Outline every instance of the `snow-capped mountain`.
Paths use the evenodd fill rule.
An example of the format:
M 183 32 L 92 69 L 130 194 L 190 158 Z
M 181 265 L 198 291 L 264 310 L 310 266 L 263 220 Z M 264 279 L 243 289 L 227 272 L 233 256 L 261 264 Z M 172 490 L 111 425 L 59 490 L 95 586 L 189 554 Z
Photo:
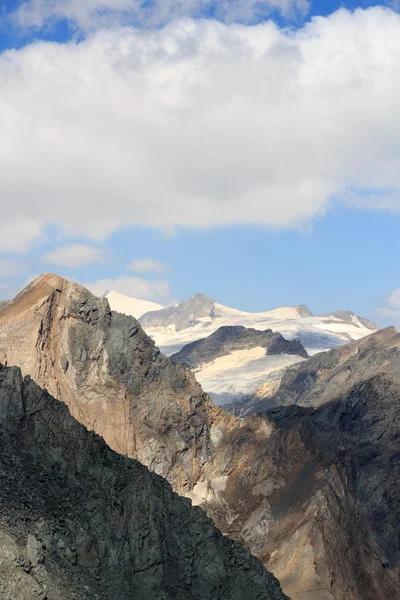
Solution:
M 108 299 L 111 309 L 117 312 L 135 317 L 137 319 L 149 311 L 158 311 L 164 309 L 162 305 L 149 301 L 126 296 L 115 291 L 111 290 L 104 293 L 103 296 Z
M 151 336 L 163 353 L 169 356 L 178 353 L 188 345 L 207 338 L 214 344 L 215 340 L 213 334 L 225 327 L 241 327 L 264 332 L 270 329 L 275 333 L 279 333 L 287 340 L 299 339 L 309 355 L 335 348 L 353 340 L 357 340 L 378 329 L 374 324 L 350 311 L 339 311 L 315 317 L 305 305 L 282 307 L 260 313 L 250 313 L 225 306 L 206 296 L 198 294 L 173 306 L 156 310 L 152 308 L 140 316 L 144 306 L 143 301 L 130 298 L 112 292 L 106 294 L 113 310 L 136 316 L 147 334 Z M 218 404 L 241 401 L 250 395 L 264 397 L 273 391 L 280 381 L 286 369 L 305 360 L 304 355 L 282 351 L 272 355 L 267 353 L 263 344 L 256 342 L 250 348 L 247 342 L 240 346 L 227 349 L 220 346 L 216 355 L 198 364 L 189 365 L 204 388 Z M 179 361 L 182 355 L 176 357 Z
M 283 307 L 268 311 L 256 313 L 245 312 L 222 305 L 207 296 L 198 294 L 172 307 L 146 313 L 140 319 L 142 326 L 165 354 L 171 355 L 190 342 L 207 337 L 222 326 L 235 326 L 239 325 L 263 331 L 269 329 L 281 333 L 287 340 L 300 339 L 310 355 L 342 345 L 350 341 L 359 339 L 378 329 L 374 324 L 349 311 L 341 311 L 322 316 L 314 316 L 306 306 Z
M 240 326 L 226 326 L 219 329 L 208 337 L 188 344 L 177 354 L 172 355 L 173 359 L 190 368 L 194 373 L 199 382 L 217 404 L 225 404 L 233 402 L 241 402 L 256 394 L 260 388 L 265 389 L 265 384 L 273 385 L 282 378 L 283 372 L 286 368 L 302 361 L 308 357 L 307 353 L 299 340 L 290 341 L 286 340 L 278 333 L 273 333 L 272 330 L 261 331 Z

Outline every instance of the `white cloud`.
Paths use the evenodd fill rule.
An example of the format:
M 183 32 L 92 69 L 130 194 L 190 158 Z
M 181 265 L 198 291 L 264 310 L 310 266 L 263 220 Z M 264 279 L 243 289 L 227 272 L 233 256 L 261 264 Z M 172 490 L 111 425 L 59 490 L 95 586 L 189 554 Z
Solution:
M 21 262 L 14 260 L 10 259 L 6 259 L 0 256 L 0 279 L 12 277 L 20 275 L 24 270 L 24 266 Z M 4 284 L 2 281 L 2 286 L 8 287 L 8 284 Z
M 143 0 L 79 0 L 30 0 L 21 4 L 13 15 L 14 20 L 22 27 L 42 27 L 45 23 L 62 19 L 66 19 L 85 30 L 95 29 L 100 27 L 113 26 L 123 23 L 133 23 L 151 27 L 159 26 L 173 20 L 184 17 L 204 17 L 212 12 L 214 18 L 230 23 L 235 22 L 248 22 L 276 11 L 289 18 L 307 13 L 310 6 L 309 0 L 154 0 L 150 2 Z
M 36 239 L 46 224 L 54 224 L 70 234 L 101 240 L 120 228 L 131 225 L 168 229 L 181 226 L 203 228 L 241 224 L 255 224 L 275 228 L 298 227 L 328 210 L 335 198 L 361 207 L 400 211 L 400 16 L 389 9 L 379 7 L 350 13 L 342 9 L 326 18 L 318 17 L 300 31 L 280 30 L 271 22 L 252 27 L 205 21 L 181 20 L 155 32 L 123 28 L 96 32 L 79 44 L 38 43 L 0 55 L 0 188 L 13 233 L 7 237 L 7 245 L 21 250 Z M 21 214 L 29 225 L 22 228 Z
M 134 272 L 139 273 L 152 273 L 150 272 L 159 273 L 165 273 L 170 270 L 169 266 L 161 261 L 150 258 L 143 258 L 141 259 L 137 259 L 133 261 L 128 265 L 127 269 Z
M 378 318 L 383 320 L 387 324 L 394 324 L 400 327 L 400 288 L 390 293 L 386 299 L 384 306 L 380 308 L 377 312 Z
M 16 207 L 9 206 L 7 197 L 3 196 L 0 200 L 0 207 L 7 211 L 7 217 L 1 220 L 0 225 L 0 251 L 13 251 L 23 253 L 29 251 L 33 244 L 38 241 L 43 237 L 42 231 L 43 227 L 43 222 L 35 221 L 35 217 L 28 219 L 22 218 L 15 209 Z M 1 89 L 0 91 L 0 133 L 1 131 Z M 5 172 L 2 177 L 0 173 L 0 181 L 6 177 Z M 2 156 L 0 151 L 0 157 Z
M 400 312 L 400 289 L 393 291 L 389 296 L 387 302 L 388 306 L 393 309 L 398 309 Z
M 171 304 L 174 300 L 169 283 L 164 280 L 147 280 L 133 276 L 122 276 L 115 278 L 105 278 L 92 283 L 83 284 L 95 295 L 100 296 L 106 292 L 112 290 L 127 296 L 151 301 L 166 305 Z
M 48 253 L 41 258 L 41 262 L 71 268 L 76 268 L 105 262 L 105 257 L 104 252 L 102 249 L 83 244 L 70 244 L 72 245 L 63 246 L 58 248 L 53 251 Z

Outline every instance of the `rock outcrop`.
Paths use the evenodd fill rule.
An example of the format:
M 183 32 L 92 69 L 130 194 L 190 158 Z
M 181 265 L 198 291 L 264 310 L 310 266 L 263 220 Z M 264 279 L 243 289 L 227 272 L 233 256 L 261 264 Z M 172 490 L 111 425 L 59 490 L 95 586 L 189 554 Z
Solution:
M 87 289 L 54 275 L 43 275 L 33 282 L 0 312 L 0 363 L 20 366 L 24 375 L 29 375 L 42 387 L 67 404 L 73 416 L 91 430 L 95 430 L 117 452 L 137 459 L 157 473 L 167 478 L 178 492 L 190 491 L 210 457 L 211 449 L 209 414 L 213 406 L 192 375 L 183 367 L 163 356 L 133 317 L 111 313 L 107 299 L 94 297 Z
M 186 368 L 161 355 L 135 319 L 110 312 L 107 300 L 94 298 L 86 289 L 54 276 L 42 276 L 0 312 L 0 360 L 15 364 L 67 404 L 78 420 L 101 434 L 116 451 L 130 455 L 169 480 L 175 490 L 203 506 L 222 532 L 246 545 L 280 579 L 284 591 L 294 600 L 386 600 L 398 596 L 399 580 L 398 540 L 395 531 L 400 493 L 398 472 L 399 442 L 399 390 L 395 372 L 398 353 L 399 336 L 394 331 L 379 333 L 340 349 L 341 355 L 321 355 L 315 359 L 328 361 L 321 373 L 305 386 L 310 397 L 325 395 L 326 404 L 318 408 L 294 406 L 239 419 L 216 408 Z M 308 380 L 306 365 L 313 364 L 314 357 L 301 365 Z M 379 335 L 389 336 L 380 349 Z M 347 369 L 346 359 L 355 361 Z
M 147 312 L 140 319 L 140 323 L 144 328 L 148 327 L 169 326 L 174 326 L 176 331 L 180 331 L 188 327 L 192 327 L 199 323 L 200 319 L 206 317 L 214 317 L 215 304 L 214 300 L 201 294 L 196 295 L 181 302 L 176 306 L 166 308 L 159 310 Z
M 208 363 L 217 358 L 238 350 L 243 350 L 258 347 L 265 348 L 265 354 L 270 355 L 278 355 L 282 354 L 297 355 L 306 359 L 308 355 L 303 345 L 299 340 L 288 341 L 279 333 L 275 333 L 270 329 L 261 331 L 241 326 L 224 326 L 203 340 L 198 340 L 187 345 L 171 357 L 185 366 L 192 369 Z
M 67 407 L 42 390 L 28 377 L 24 380 L 19 369 L 0 366 L 0 598 L 7 600 L 95 600 L 203 600 L 286 600 L 278 583 L 249 552 L 222 535 L 199 508 L 192 507 L 190 501 L 175 495 L 169 484 L 137 462 L 114 453 L 99 436 L 89 432 L 70 415 Z

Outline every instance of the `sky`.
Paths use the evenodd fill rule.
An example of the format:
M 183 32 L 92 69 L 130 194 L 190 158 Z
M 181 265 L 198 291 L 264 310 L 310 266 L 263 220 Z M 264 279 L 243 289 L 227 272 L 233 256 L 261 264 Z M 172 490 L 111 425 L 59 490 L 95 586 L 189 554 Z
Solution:
M 400 323 L 400 45 L 400 2 L 337 2 L 333 0 L 111 0 L 0 0 L 0 300 L 10 298 L 41 272 L 55 272 L 88 286 L 96 295 L 111 290 L 168 305 L 200 292 L 224 304 L 251 312 L 287 305 L 306 304 L 316 315 L 347 308 L 382 325 Z

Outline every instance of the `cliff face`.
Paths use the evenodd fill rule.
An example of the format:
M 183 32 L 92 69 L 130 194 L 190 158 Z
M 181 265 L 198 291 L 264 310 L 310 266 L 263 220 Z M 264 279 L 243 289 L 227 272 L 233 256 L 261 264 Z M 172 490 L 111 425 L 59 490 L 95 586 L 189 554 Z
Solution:
M 215 521 L 233 538 L 244 540 L 247 545 L 278 577 L 285 592 L 294 599 L 303 600 L 310 598 L 321 600 L 370 600 L 395 598 L 399 595 L 400 572 L 398 522 L 400 515 L 400 475 L 398 458 L 400 451 L 400 386 L 387 375 L 373 377 L 355 386 L 341 397 L 317 409 L 292 406 L 277 408 L 265 414 L 255 415 L 242 420 L 240 429 L 233 430 L 221 443 L 220 456 L 232 450 L 228 464 L 219 468 L 228 474 L 223 492 L 206 497 L 205 502 L 211 506 Z
M 85 288 L 53 275 L 44 275 L 37 279 L 0 313 L 0 363 L 20 366 L 24 375 L 31 375 L 34 380 L 54 396 L 67 404 L 73 416 L 91 430 L 95 430 L 116 451 L 137 459 L 157 473 L 168 478 L 178 492 L 188 491 L 199 477 L 210 456 L 211 448 L 209 420 L 210 402 L 191 374 L 184 368 L 161 355 L 133 317 L 111 313 L 106 298 L 96 298 Z
M 306 385 L 307 392 L 336 402 L 317 409 L 295 406 L 240 420 L 215 408 L 187 369 L 160 354 L 135 319 L 111 313 L 106 300 L 95 298 L 85 289 L 55 276 L 42 276 L 0 312 L 0 361 L 21 365 L 23 371 L 68 405 L 78 420 L 101 434 L 116 451 L 130 455 L 169 480 L 176 492 L 183 493 L 205 508 L 219 528 L 233 539 L 242 541 L 281 581 L 284 591 L 294 600 L 384 600 L 398 596 L 399 568 L 393 524 L 397 517 L 400 478 L 397 473 L 399 415 L 396 361 L 387 358 L 397 353 L 398 338 L 394 332 L 379 344 L 374 336 L 340 349 L 341 355 L 321 355 L 317 360 L 328 361 Z M 314 365 L 314 358 L 301 365 L 308 381 L 306 364 Z M 345 361 L 358 357 L 350 372 Z M 378 513 L 382 504 L 386 507 L 383 513 Z
M 90 433 L 71 416 L 66 406 L 56 401 L 28 378 L 23 380 L 19 369 L 0 367 L 0 597 L 9 600 L 30 600 L 38 598 L 50 600 L 93 599 L 110 600 L 139 598 L 143 600 L 205 600 L 224 599 L 285 600 L 278 583 L 249 552 L 225 538 L 199 508 L 193 508 L 188 500 L 177 496 L 163 479 L 151 473 L 139 463 L 113 452 L 98 435 Z

